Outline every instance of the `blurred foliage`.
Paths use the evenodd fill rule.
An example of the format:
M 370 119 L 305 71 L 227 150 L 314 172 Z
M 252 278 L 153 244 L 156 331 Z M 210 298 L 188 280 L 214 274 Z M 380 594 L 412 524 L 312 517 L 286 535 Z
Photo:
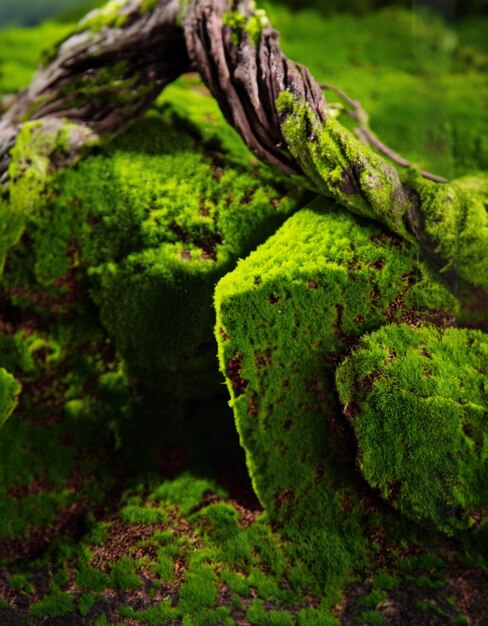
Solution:
M 396 6 L 418 11 L 429 10 L 440 14 L 449 20 L 465 16 L 482 14 L 488 16 L 488 4 L 487 0 L 420 0 L 274 0 L 272 4 L 284 4 L 295 10 L 311 8 L 323 14 L 328 15 L 340 12 L 349 12 L 360 15 L 379 8 Z M 0 28 L 15 25 L 23 25 L 28 26 L 37 24 L 44 20 L 53 18 L 63 21 L 76 21 L 87 11 L 97 6 L 104 4 L 103 0 L 21 0 L 3 0 L 0 4 Z
M 425 10 L 437 12 L 449 19 L 472 14 L 488 14 L 488 4 L 486 0 L 466 0 L 462 2 L 454 0 L 282 0 L 282 2 L 293 9 L 313 8 L 326 15 L 341 12 L 349 12 L 360 15 L 376 9 L 395 6 L 406 8 L 414 11 Z
M 75 21 L 81 17 L 85 12 L 98 5 L 103 4 L 103 2 L 95 0 L 23 0 L 20 2 L 17 0 L 3 0 L 0 4 L 0 28 L 10 26 L 19 25 L 30 26 L 38 24 L 42 21 L 56 17 L 62 21 Z

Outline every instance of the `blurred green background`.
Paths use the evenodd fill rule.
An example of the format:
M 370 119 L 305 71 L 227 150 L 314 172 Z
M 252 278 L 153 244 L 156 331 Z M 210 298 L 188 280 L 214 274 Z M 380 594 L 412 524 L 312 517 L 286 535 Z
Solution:
M 361 15 L 369 11 L 387 6 L 400 6 L 408 9 L 417 10 L 432 9 L 450 20 L 467 15 L 488 13 L 488 0 L 285 0 L 281 2 L 294 9 L 314 8 L 323 14 L 332 14 L 338 12 L 350 12 Z M 16 25 L 34 25 L 46 19 L 50 19 L 54 17 L 69 20 L 77 17 L 78 10 L 85 11 L 104 2 L 97 0 L 3 0 L 0 4 L 0 27 Z

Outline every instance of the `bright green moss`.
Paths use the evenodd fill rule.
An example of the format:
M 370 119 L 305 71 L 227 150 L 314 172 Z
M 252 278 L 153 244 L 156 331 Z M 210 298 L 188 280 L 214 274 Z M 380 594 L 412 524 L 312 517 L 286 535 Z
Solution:
M 446 185 L 435 185 L 423 179 L 417 174 L 413 173 L 409 179 L 421 196 L 421 213 L 420 217 L 423 227 L 433 243 L 435 250 L 446 263 L 442 271 L 455 270 L 466 282 L 480 287 L 488 294 L 488 214 L 487 210 L 488 196 L 488 176 L 483 174 L 457 179 Z
M 11 151 L 11 162 L 9 166 L 8 173 L 10 180 L 8 200 L 0 200 L 0 208 L 3 214 L 3 223 L 0 235 L 0 273 L 3 269 L 7 253 L 10 248 L 18 243 L 25 227 L 26 220 L 33 214 L 48 192 L 48 184 L 51 180 L 50 171 L 51 162 L 65 149 L 72 138 L 77 137 L 79 141 L 86 140 L 86 147 L 93 146 L 95 141 L 90 135 L 90 131 L 71 123 L 52 120 L 46 123 L 42 121 L 25 122 L 19 133 L 15 144 Z
M 455 309 L 453 297 L 435 281 L 411 248 L 381 231 L 333 208 L 322 208 L 317 204 L 315 209 L 304 209 L 290 218 L 278 232 L 218 283 L 215 299 L 217 314 L 216 332 L 221 370 L 226 376 L 237 426 L 255 490 L 271 518 L 282 522 L 306 562 L 317 568 L 319 576 L 333 577 L 349 567 L 355 554 L 361 553 L 361 532 L 358 522 L 359 507 L 347 517 L 341 511 L 344 501 L 355 496 L 347 482 L 353 463 L 347 456 L 347 432 L 342 426 L 331 378 L 337 361 L 363 333 L 392 321 L 428 319 L 451 320 Z
M 86 564 L 83 564 L 76 573 L 76 582 L 78 589 L 96 592 L 104 591 L 109 585 L 109 577 L 101 571 Z
M 275 105 L 284 118 L 281 127 L 289 150 L 315 189 L 334 198 L 354 213 L 380 221 L 392 230 L 407 239 L 411 238 L 405 226 L 405 217 L 411 206 L 411 202 L 402 191 L 398 176 L 392 166 L 362 143 L 347 129 L 331 116 L 322 124 L 306 102 L 296 99 L 290 92 L 281 92 Z
M 198 347 L 212 342 L 213 314 L 211 304 L 213 288 L 218 279 L 258 242 L 263 240 L 296 208 L 297 199 L 284 195 L 280 180 L 274 182 L 266 169 L 260 167 L 257 174 L 233 163 L 233 157 L 217 143 L 206 145 L 190 122 L 180 119 L 168 106 L 162 114 L 154 113 L 107 147 L 106 153 L 85 159 L 76 171 L 66 174 L 58 183 L 63 195 L 41 209 L 39 222 L 47 215 L 74 215 L 85 222 L 80 233 L 80 262 L 86 266 L 93 285 L 92 296 L 100 308 L 101 318 L 126 361 L 130 373 L 146 385 L 161 389 L 168 374 L 183 366 L 188 371 L 168 385 L 175 393 L 180 386 L 190 394 L 219 385 L 198 378 L 198 371 L 206 371 L 211 379 L 212 369 L 206 365 L 214 351 L 213 345 L 204 349 L 192 364 L 189 359 Z M 41 249 L 57 233 L 46 233 L 41 223 L 33 252 L 42 260 Z M 66 247 L 66 236 L 58 236 L 58 248 Z
M 252 600 L 246 613 L 246 619 L 252 624 L 258 626 L 293 626 L 295 622 L 292 615 L 288 611 L 266 610 L 264 603 L 260 600 Z
M 95 9 L 86 15 L 79 23 L 77 27 L 77 32 L 82 32 L 88 30 L 94 32 L 98 32 L 105 28 L 118 28 L 122 27 L 128 17 L 124 12 L 124 8 L 129 4 L 128 0 L 111 0 L 100 8 Z
M 19 393 L 20 395 L 21 387 L 17 380 L 5 369 L 2 367 L 0 370 L 0 428 L 8 418 L 16 407 Z
M 257 46 L 262 29 L 268 25 L 269 21 L 263 9 L 256 9 L 256 3 L 252 0 L 248 5 L 253 15 L 247 16 L 243 14 L 238 10 L 229 10 L 223 14 L 223 21 L 224 25 L 229 26 L 232 30 L 232 37 L 234 45 L 238 45 L 244 31 L 248 33 L 249 39 L 253 46 Z
M 72 594 L 63 592 L 59 588 L 55 586 L 51 589 L 51 593 L 35 604 L 31 605 L 29 611 L 32 616 L 36 618 L 50 617 L 53 618 L 61 617 L 75 611 L 75 602 Z
M 66 36 L 71 27 L 65 24 L 53 23 L 46 23 L 34 28 L 19 28 L 4 30 L 0 30 L 0 96 L 12 93 L 28 85 L 32 77 L 42 50 Z
M 304 608 L 298 614 L 298 626 L 339 626 L 340 623 L 338 619 L 331 615 L 330 611 L 327 609 L 322 610 L 313 608 Z
M 130 607 L 122 607 L 120 610 L 120 616 L 130 618 L 152 626 L 165 626 L 168 624 L 178 616 L 177 610 L 171 606 L 171 601 L 165 600 L 157 606 L 137 611 Z
M 154 502 L 164 502 L 172 504 L 177 504 L 183 515 L 190 513 L 198 504 L 206 492 L 215 492 L 222 496 L 225 494 L 214 482 L 194 476 L 188 473 L 184 472 L 174 481 L 164 482 L 151 493 L 150 500 Z
M 412 162 L 428 170 L 451 178 L 488 169 L 488 121 L 484 104 L 488 87 L 484 79 L 488 58 L 481 43 L 485 38 L 486 24 L 478 17 L 471 38 L 477 47 L 465 48 L 464 23 L 460 18 L 448 26 L 431 15 L 389 7 L 362 15 L 342 14 L 330 15 L 326 18 L 309 10 L 292 13 L 278 4 L 267 4 L 266 9 L 272 25 L 279 30 L 282 48 L 289 57 L 307 66 L 317 80 L 334 84 L 343 89 L 354 99 L 358 99 L 369 115 L 371 127 L 384 143 Z M 338 95 L 325 90 L 326 99 L 331 103 L 339 101 Z M 350 128 L 352 122 L 344 115 L 340 120 Z
M 140 523 L 149 524 L 154 524 L 160 522 L 164 522 L 167 518 L 167 514 L 163 509 L 157 508 L 142 507 L 142 506 L 128 504 L 121 510 L 120 515 L 122 520 L 128 523 L 136 524 Z
M 179 596 L 178 607 L 183 615 L 191 615 L 203 609 L 214 607 L 217 601 L 217 581 L 215 573 L 211 566 L 196 562 L 190 564 L 189 568 L 185 573 L 183 582 L 179 589 Z
M 440 330 L 429 326 L 414 329 L 405 325 L 386 327 L 361 339 L 359 347 L 337 370 L 337 384 L 340 397 L 353 426 L 358 443 L 360 468 L 368 482 L 405 515 L 429 523 L 449 533 L 478 525 L 487 513 L 486 481 L 488 477 L 486 420 L 488 396 L 488 339 L 482 332 L 457 329 Z
M 96 596 L 93 594 L 86 593 L 81 595 L 78 601 L 78 610 L 82 616 L 86 616 L 89 613 L 96 602 Z

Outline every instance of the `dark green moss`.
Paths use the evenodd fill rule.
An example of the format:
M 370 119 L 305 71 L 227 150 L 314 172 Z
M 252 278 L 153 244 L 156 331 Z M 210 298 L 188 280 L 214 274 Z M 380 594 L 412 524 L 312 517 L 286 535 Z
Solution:
M 405 325 L 386 327 L 361 339 L 359 347 L 338 369 L 337 382 L 340 398 L 353 425 L 359 448 L 359 463 L 364 477 L 403 513 L 415 519 L 424 520 L 449 533 L 471 527 L 477 528 L 487 514 L 486 484 L 488 468 L 485 451 L 486 437 L 488 350 L 487 336 L 481 332 L 456 329 L 441 330 L 428 326 L 415 329 Z
M 51 589 L 51 593 L 38 602 L 32 605 L 31 606 L 29 611 L 32 616 L 38 618 L 48 617 L 52 618 L 61 617 L 75 611 L 75 602 L 72 594 L 63 592 L 59 588 L 55 586 Z

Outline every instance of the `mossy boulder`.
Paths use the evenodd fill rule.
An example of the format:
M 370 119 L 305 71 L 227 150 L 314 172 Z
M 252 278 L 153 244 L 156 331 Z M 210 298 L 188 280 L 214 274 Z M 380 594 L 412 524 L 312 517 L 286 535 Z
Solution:
M 451 328 L 443 330 L 428 325 L 417 328 L 402 324 L 387 326 L 372 334 L 361 338 L 359 346 L 337 370 L 337 386 L 344 410 L 353 426 L 358 445 L 358 460 L 361 471 L 366 480 L 400 511 L 411 518 L 432 524 L 437 528 L 450 533 L 483 524 L 488 512 L 488 336 L 480 331 Z
M 435 320 L 444 325 L 453 321 L 455 300 L 434 278 L 412 248 L 373 225 L 360 220 L 321 200 L 311 208 L 303 209 L 290 218 L 274 235 L 217 284 L 215 300 L 217 313 L 216 333 L 219 344 L 220 367 L 226 378 L 236 422 L 255 490 L 271 519 L 284 522 L 294 529 L 311 562 L 318 551 L 329 554 L 321 559 L 321 567 L 330 568 L 358 553 L 361 533 L 353 519 L 356 512 L 347 517 L 342 514 L 344 500 L 358 501 L 348 485 L 354 461 L 350 456 L 349 433 L 341 418 L 334 385 L 334 371 L 338 362 L 361 335 L 390 322 Z
M 88 291 L 100 313 L 100 318 L 124 359 L 131 377 L 147 388 L 161 389 L 169 377 L 171 389 L 188 395 L 218 389 L 217 368 L 210 366 L 216 351 L 213 338 L 212 296 L 215 283 L 258 243 L 266 239 L 299 205 L 302 194 L 259 164 L 225 131 L 215 102 L 188 84 L 186 111 L 176 97 L 175 107 L 164 102 L 117 139 L 104 145 L 99 153 L 85 158 L 78 167 L 62 172 L 44 184 L 42 192 L 33 188 L 27 212 L 25 202 L 10 205 L 10 210 L 20 214 L 15 235 L 20 242 L 10 250 L 3 285 L 15 304 L 24 308 L 35 306 L 47 318 L 64 302 L 64 311 L 76 315 L 84 298 L 86 311 L 90 306 Z M 17 198 L 19 184 L 12 186 Z

